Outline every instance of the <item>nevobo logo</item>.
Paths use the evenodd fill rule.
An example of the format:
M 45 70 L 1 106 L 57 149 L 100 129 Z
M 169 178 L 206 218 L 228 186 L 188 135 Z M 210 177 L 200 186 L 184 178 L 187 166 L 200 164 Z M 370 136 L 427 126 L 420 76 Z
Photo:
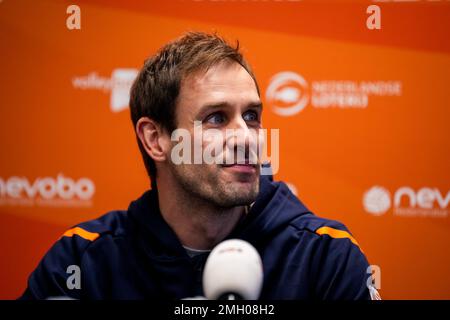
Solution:
M 31 183 L 27 177 L 12 176 L 7 179 L 0 178 L 0 199 L 39 199 L 37 198 L 48 200 L 54 199 L 73 200 L 90 200 L 93 196 L 95 192 L 95 185 L 91 179 L 85 177 L 75 180 L 62 174 L 58 174 L 57 178 L 49 177 L 38 177 Z

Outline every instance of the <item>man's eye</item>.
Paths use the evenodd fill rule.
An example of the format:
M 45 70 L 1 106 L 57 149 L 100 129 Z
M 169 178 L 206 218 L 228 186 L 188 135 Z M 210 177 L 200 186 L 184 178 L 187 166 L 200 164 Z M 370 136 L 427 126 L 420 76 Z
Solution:
M 216 125 L 221 124 L 225 121 L 225 118 L 223 114 L 219 113 L 214 113 L 206 118 L 206 122 L 210 124 Z
M 254 111 L 248 111 L 250 112 L 246 112 L 243 117 L 245 121 L 258 121 L 258 114 Z

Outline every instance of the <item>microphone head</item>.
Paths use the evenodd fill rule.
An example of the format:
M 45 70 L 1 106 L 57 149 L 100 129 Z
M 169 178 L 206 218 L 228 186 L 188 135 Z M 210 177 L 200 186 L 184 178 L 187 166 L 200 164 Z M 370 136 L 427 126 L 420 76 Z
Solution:
M 228 295 L 247 300 L 257 300 L 261 291 L 263 280 L 263 271 L 261 258 L 256 249 L 249 243 L 245 241 L 237 239 L 231 239 L 218 244 L 211 252 L 206 262 L 203 273 L 203 290 L 207 299 L 211 300 L 215 300 Z

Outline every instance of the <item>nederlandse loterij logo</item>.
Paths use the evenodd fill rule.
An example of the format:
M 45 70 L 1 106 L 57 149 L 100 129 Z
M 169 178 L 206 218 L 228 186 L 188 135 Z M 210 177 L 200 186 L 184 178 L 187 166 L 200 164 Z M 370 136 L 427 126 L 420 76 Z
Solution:
M 12 176 L 8 178 L 0 177 L 0 205 L 23 206 L 73 206 L 91 206 L 93 196 L 95 192 L 95 184 L 91 179 L 84 177 L 77 179 L 70 178 L 60 173 L 56 178 L 52 177 L 39 177 L 30 182 L 29 178 L 22 176 Z
M 139 70 L 131 68 L 120 68 L 113 70 L 110 78 L 99 76 L 97 72 L 93 72 L 85 76 L 77 76 L 72 79 L 72 84 L 74 88 L 83 89 L 94 89 L 101 90 L 105 92 L 110 92 L 110 108 L 112 112 L 119 112 L 128 109 L 130 90 L 133 82 L 137 76 Z
M 341 80 L 310 80 L 308 83 L 302 76 L 295 72 L 291 71 L 284 71 L 274 75 L 270 80 L 266 92 L 266 102 L 271 108 L 274 113 L 281 116 L 292 116 L 302 111 L 309 105 L 314 108 L 324 109 L 329 108 L 357 108 L 361 109 L 369 106 L 369 96 L 401 96 L 402 92 L 402 81 L 383 80 L 367 81 Z
M 271 105 L 273 112 L 281 116 L 291 116 L 303 110 L 306 106 L 308 102 L 308 84 L 305 79 L 296 73 L 289 71 L 284 71 L 273 76 L 266 91 L 266 101 Z
M 379 186 L 374 186 L 364 193 L 363 198 L 363 204 L 365 211 L 379 217 L 384 214 L 392 208 L 395 216 L 406 216 L 415 217 L 419 216 L 434 217 L 448 217 L 448 207 L 450 200 L 450 191 L 444 196 L 438 188 L 424 187 L 416 191 L 413 188 L 404 186 L 397 189 L 394 194 L 392 199 L 391 194 L 386 188 Z

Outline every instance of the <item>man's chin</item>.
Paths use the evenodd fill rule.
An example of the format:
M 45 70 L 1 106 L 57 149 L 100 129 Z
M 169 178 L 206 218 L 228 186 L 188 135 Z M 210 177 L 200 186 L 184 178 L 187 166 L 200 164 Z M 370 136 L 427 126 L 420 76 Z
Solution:
M 242 182 L 234 182 L 218 189 L 217 196 L 221 199 L 218 199 L 222 206 L 227 207 L 233 207 L 240 206 L 249 205 L 254 202 L 258 194 L 259 188 L 259 184 L 254 181 L 250 182 Z M 221 189 L 223 191 L 219 191 Z
M 250 198 L 244 198 L 241 197 L 237 198 L 233 198 L 221 199 L 215 203 L 219 207 L 228 209 L 241 206 L 247 206 L 254 202 L 254 200 L 250 200 Z

